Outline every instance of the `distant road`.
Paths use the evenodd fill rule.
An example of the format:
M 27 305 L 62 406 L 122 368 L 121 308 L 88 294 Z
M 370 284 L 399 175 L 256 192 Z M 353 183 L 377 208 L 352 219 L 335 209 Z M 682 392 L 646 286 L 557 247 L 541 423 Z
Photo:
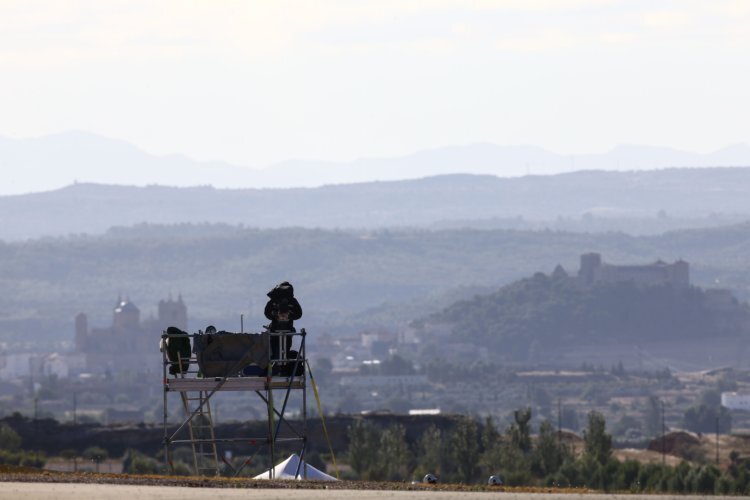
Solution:
M 500 498 L 504 500 L 551 500 L 562 498 L 569 500 L 580 498 L 587 500 L 637 500 L 641 499 L 674 500 L 684 500 L 685 496 L 673 495 L 563 494 L 480 492 L 363 490 L 279 489 L 251 489 L 201 488 L 100 484 L 42 483 L 0 482 L 0 500 L 132 500 L 137 499 L 180 500 L 208 499 L 213 500 L 253 499 L 264 500 L 308 500 L 351 499 L 364 500 L 385 498 L 399 500 L 481 499 Z M 691 499 L 716 497 L 690 496 Z

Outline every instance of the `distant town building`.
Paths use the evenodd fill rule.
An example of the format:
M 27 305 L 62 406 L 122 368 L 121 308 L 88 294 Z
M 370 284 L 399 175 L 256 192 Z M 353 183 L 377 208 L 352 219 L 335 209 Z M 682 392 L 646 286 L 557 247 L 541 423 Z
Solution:
M 408 415 L 413 416 L 433 416 L 442 414 L 440 408 L 428 408 L 424 409 L 411 409 L 408 411 Z
M 726 392 L 721 393 L 721 405 L 731 410 L 741 410 L 750 411 L 750 393 Z
M 587 253 L 580 256 L 580 267 L 577 278 L 585 285 L 591 285 L 598 282 L 633 282 L 640 285 L 654 285 L 669 284 L 680 287 L 686 287 L 690 285 L 689 272 L 689 264 L 681 259 L 671 264 L 658 260 L 652 264 L 640 265 L 616 265 L 604 263 L 599 253 Z
M 363 375 L 347 377 L 341 379 L 340 385 L 346 387 L 352 387 L 360 389 L 386 390 L 411 388 L 411 389 L 428 387 L 429 383 L 426 375 L 417 374 L 413 375 Z
M 370 355 L 379 359 L 386 359 L 391 353 L 396 344 L 396 335 L 390 332 L 385 331 L 370 332 L 361 332 L 360 335 L 362 346 L 369 351 Z
M 58 353 L 18 352 L 7 353 L 3 352 L 0 356 L 0 380 L 12 380 L 17 378 L 30 376 L 34 380 L 39 380 L 52 376 L 63 379 L 85 371 L 85 355 L 78 353 Z
M 569 277 L 569 276 L 566 270 L 559 264 L 558 264 L 553 271 L 551 276 L 555 279 L 565 279 Z
M 159 342 L 162 333 L 168 326 L 174 326 L 187 331 L 187 308 L 180 295 L 177 300 L 159 300 L 157 317 L 142 321 L 139 308 L 128 299 L 118 299 L 113 309 L 112 325 L 107 328 L 97 328 L 89 329 L 87 316 L 82 312 L 75 317 L 75 346 L 76 352 L 85 354 L 87 371 L 98 373 L 128 371 L 154 371 L 158 370 Z

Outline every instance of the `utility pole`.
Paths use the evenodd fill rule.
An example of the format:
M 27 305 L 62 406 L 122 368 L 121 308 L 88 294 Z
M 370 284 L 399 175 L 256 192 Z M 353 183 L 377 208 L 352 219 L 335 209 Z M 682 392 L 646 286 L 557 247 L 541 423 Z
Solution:
M 37 394 L 35 394 L 34 403 L 34 425 L 35 439 L 39 439 L 38 420 L 38 399 L 39 399 Z M 35 455 L 37 464 L 39 461 L 39 451 L 37 445 L 36 455 Z
M 77 449 L 75 448 L 77 441 L 77 398 L 77 394 L 74 390 L 73 395 L 73 436 L 74 456 L 73 458 L 74 472 L 77 472 Z
M 562 448 L 561 447 L 562 431 L 562 425 L 561 404 L 561 398 L 558 398 L 558 449 Z
M 715 421 L 716 435 L 715 433 L 716 439 L 716 462 L 717 468 L 719 465 L 719 415 L 717 414 Z
M 663 399 L 660 400 L 661 404 L 662 416 L 662 440 L 661 438 L 662 444 L 662 466 L 666 465 L 666 439 L 665 434 L 666 436 L 665 413 L 665 407 Z

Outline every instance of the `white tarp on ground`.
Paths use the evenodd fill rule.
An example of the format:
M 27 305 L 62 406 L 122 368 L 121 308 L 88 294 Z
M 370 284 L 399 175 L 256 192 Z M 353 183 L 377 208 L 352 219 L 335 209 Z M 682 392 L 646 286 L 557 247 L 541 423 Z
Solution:
M 304 471 L 307 473 L 307 480 L 327 481 L 336 481 L 337 479 L 325 473 L 302 461 L 302 465 L 299 468 L 299 475 L 295 477 L 300 461 L 298 454 L 293 454 L 288 458 L 273 468 L 275 479 L 294 479 L 301 480 L 305 478 Z M 254 477 L 254 479 L 269 479 L 269 471 L 266 471 L 261 474 Z

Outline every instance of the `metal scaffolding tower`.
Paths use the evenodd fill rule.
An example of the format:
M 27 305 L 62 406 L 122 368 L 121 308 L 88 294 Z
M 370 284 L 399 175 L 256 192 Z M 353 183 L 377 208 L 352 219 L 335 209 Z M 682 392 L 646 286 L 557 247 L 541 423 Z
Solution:
M 222 474 L 222 463 L 226 475 L 237 476 L 263 449 L 267 449 L 269 460 L 269 477 L 273 478 L 277 444 L 299 445 L 300 465 L 305 455 L 307 440 L 307 364 L 305 344 L 306 330 L 301 328 L 300 332 L 265 332 L 258 334 L 224 333 L 173 334 L 166 331 L 162 334 L 164 455 L 168 470 L 174 472 L 173 452 L 175 447 L 189 445 L 192 451 L 194 474 L 205 476 L 216 476 Z M 265 436 L 232 436 L 216 438 L 211 402 L 220 394 L 228 391 L 254 393 L 266 408 L 267 426 Z M 234 467 L 221 453 L 221 446 L 252 446 L 256 451 L 238 467 Z M 292 391 L 301 391 L 301 419 L 297 422 L 290 422 L 285 416 Z M 169 423 L 170 393 L 179 393 L 182 416 L 178 424 Z M 186 350 L 169 349 L 169 342 L 186 344 L 188 338 L 191 346 L 189 359 L 185 359 Z M 300 339 L 298 352 L 287 350 L 287 342 L 295 337 Z M 306 478 L 305 467 L 298 467 L 296 474 Z M 207 346 L 211 346 L 213 355 L 209 356 Z M 279 435 L 283 426 L 286 436 Z

